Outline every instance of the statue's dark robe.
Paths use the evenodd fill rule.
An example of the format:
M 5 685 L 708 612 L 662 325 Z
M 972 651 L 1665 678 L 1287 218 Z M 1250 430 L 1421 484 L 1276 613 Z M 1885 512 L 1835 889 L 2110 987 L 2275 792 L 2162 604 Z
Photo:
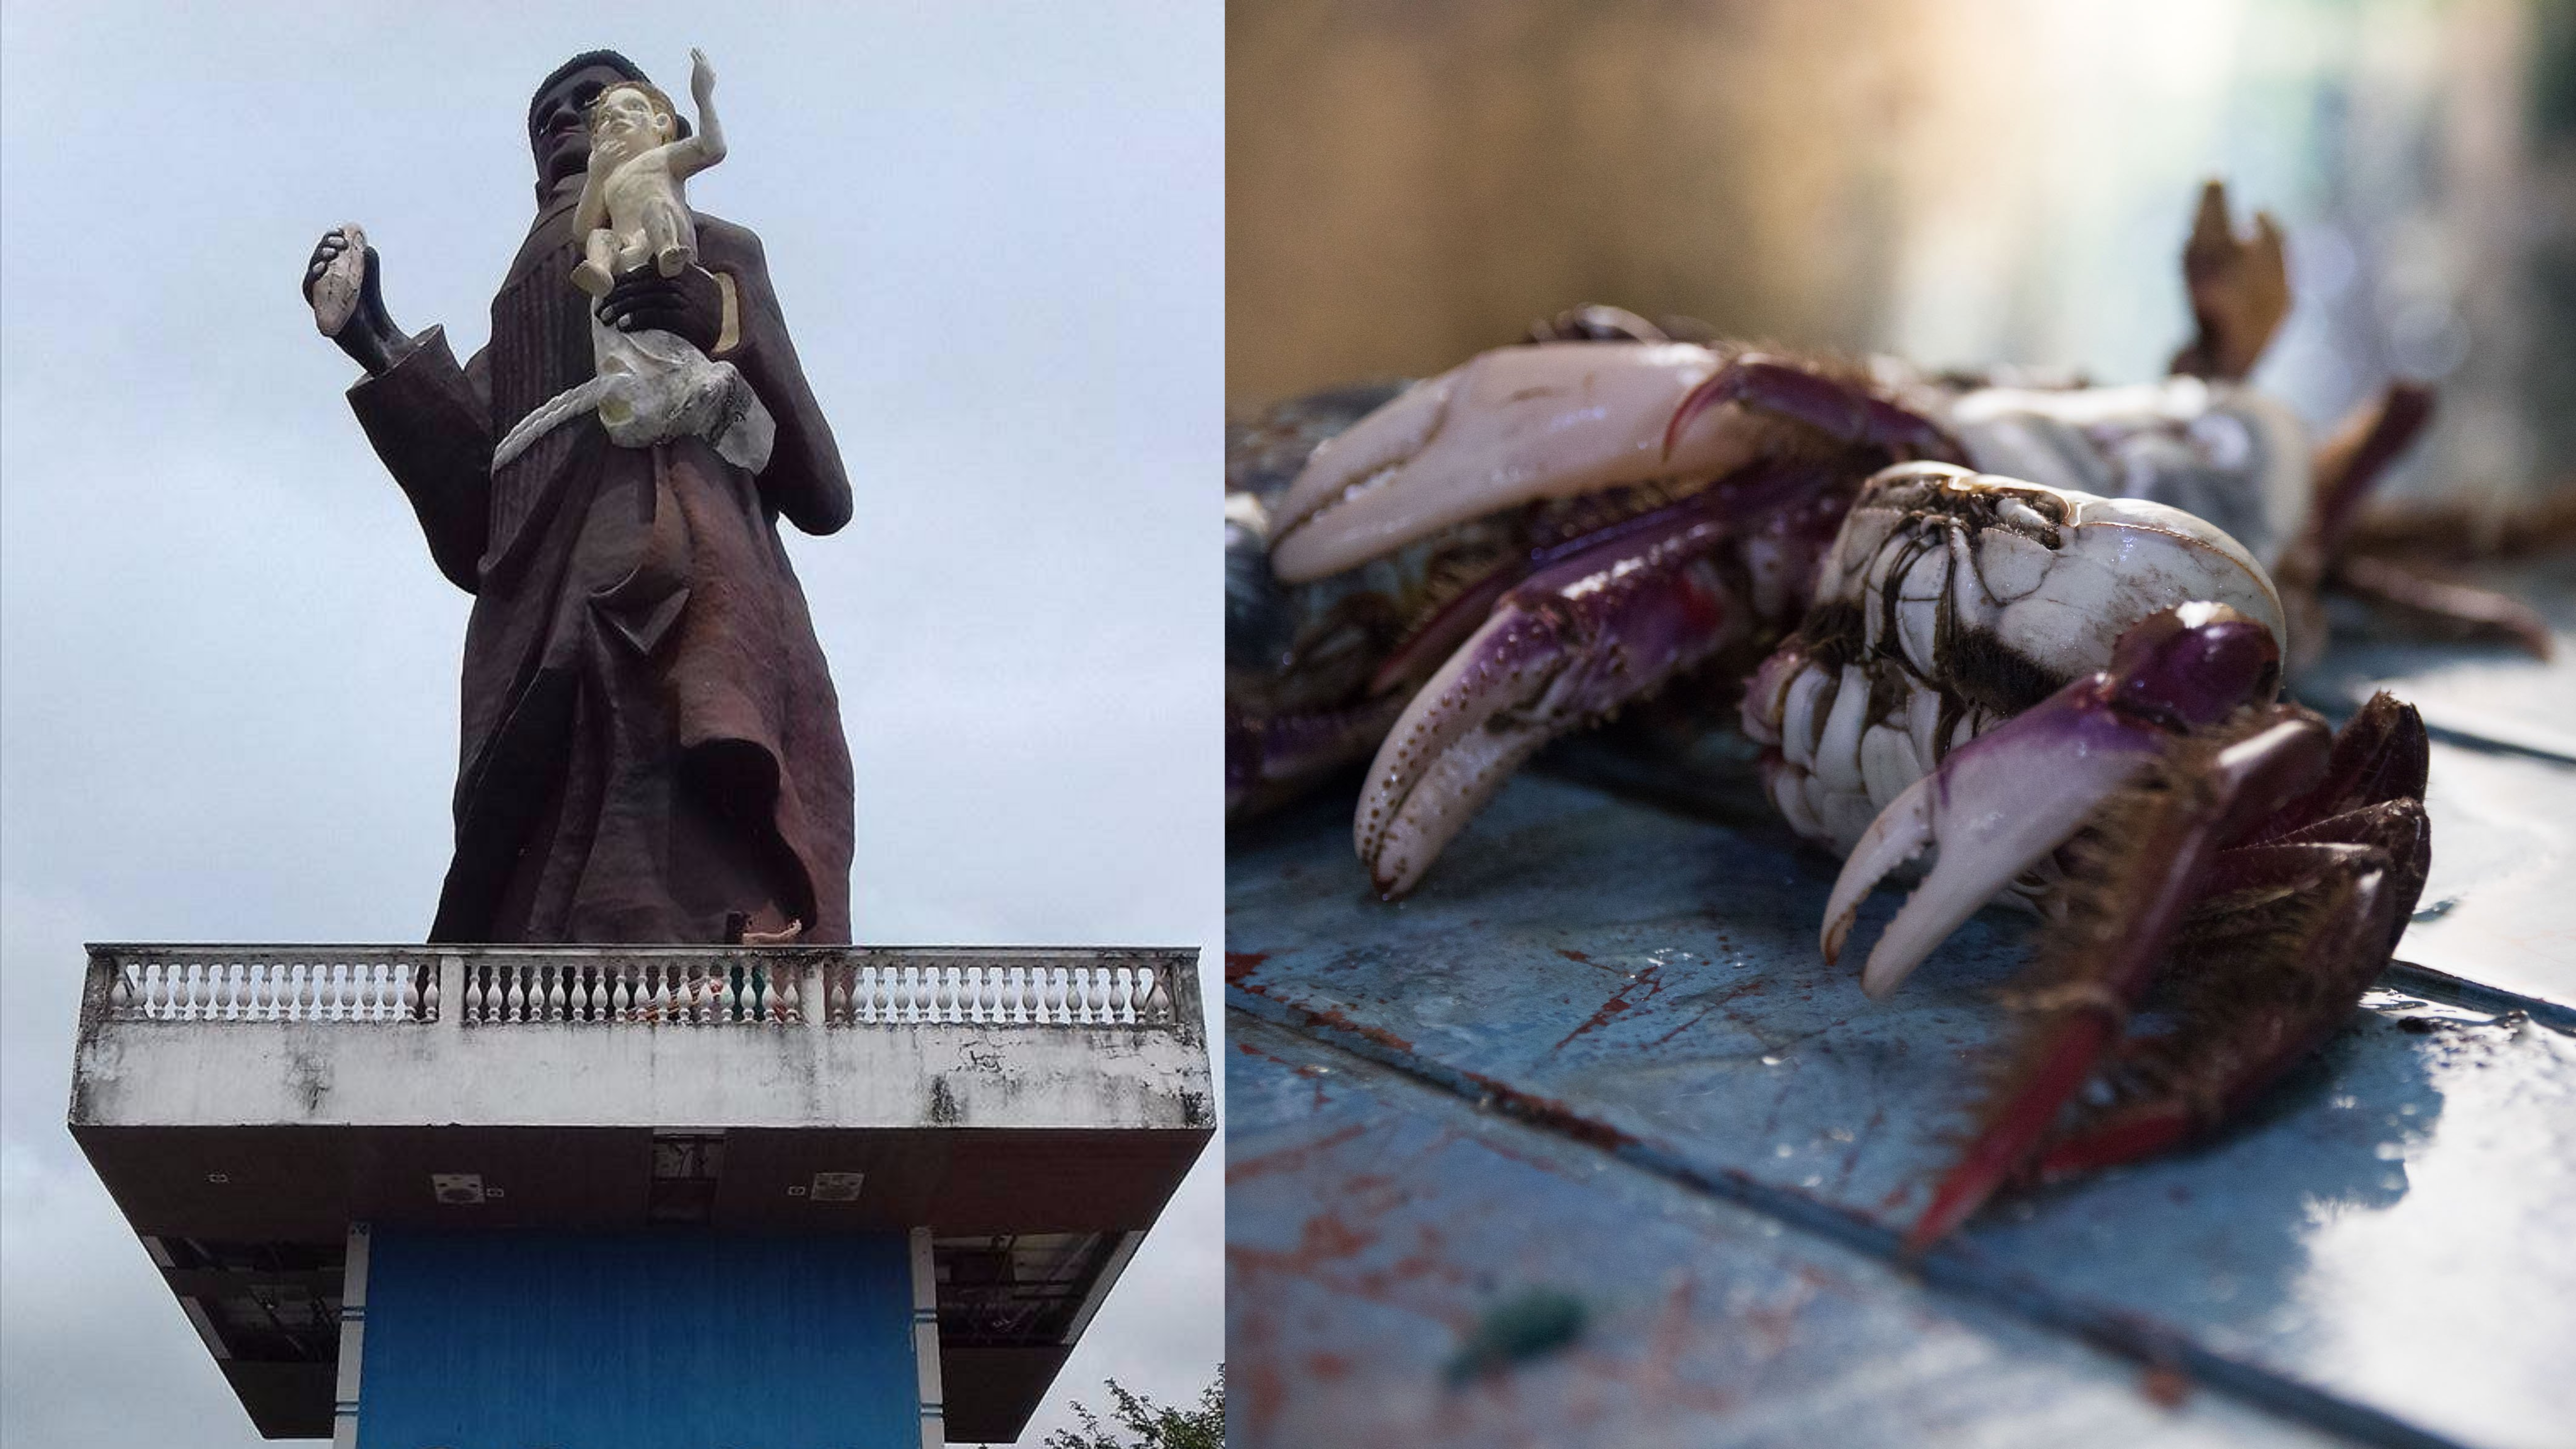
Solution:
M 461 770 L 455 793 L 456 846 L 430 935 L 437 942 L 719 942 L 737 912 L 757 931 L 801 920 L 812 942 L 848 942 L 853 786 L 835 693 L 775 523 L 781 515 L 811 534 L 836 531 L 851 515 L 851 492 L 831 434 L 800 371 L 754 234 L 711 217 L 698 218 L 699 263 L 729 284 L 728 334 L 712 355 L 739 367 L 777 422 L 774 455 L 756 478 L 692 439 L 640 450 L 614 446 L 591 414 L 541 438 L 496 474 L 488 467 L 495 440 L 536 406 L 594 373 L 588 299 L 568 281 L 577 258 L 569 188 L 541 213 L 492 306 L 491 342 L 461 369 L 437 328 L 384 374 L 361 381 L 349 396 L 370 441 L 412 502 L 442 573 L 475 595 L 463 657 Z

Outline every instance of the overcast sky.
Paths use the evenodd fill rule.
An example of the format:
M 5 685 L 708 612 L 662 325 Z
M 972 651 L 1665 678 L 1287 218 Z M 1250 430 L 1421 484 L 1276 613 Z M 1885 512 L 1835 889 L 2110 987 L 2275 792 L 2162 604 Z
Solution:
M 369 229 L 398 323 L 447 323 L 460 356 L 485 338 L 489 300 L 532 215 L 523 112 L 536 81 L 580 49 L 619 48 L 677 93 L 693 43 L 712 58 L 731 156 L 690 188 L 696 205 L 754 227 L 857 490 L 856 520 L 831 539 L 789 538 L 842 699 L 858 776 L 857 935 L 885 943 L 1220 943 L 1218 558 L 1210 516 L 1221 452 L 1221 7 L 1213 4 L 623 5 L 12 5 L 0 10 L 0 403 L 0 1052 L 6 1440 L 33 1449 L 260 1443 L 62 1125 L 84 940 L 415 941 L 425 932 L 449 849 L 458 659 L 468 599 L 443 581 L 340 396 L 355 370 L 315 332 L 295 286 L 314 239 L 344 220 Z M 1195 1395 L 1221 1352 L 1221 1211 L 1213 1150 L 1128 1271 L 1032 1427 L 1034 1440 L 1109 1374 L 1165 1399 Z

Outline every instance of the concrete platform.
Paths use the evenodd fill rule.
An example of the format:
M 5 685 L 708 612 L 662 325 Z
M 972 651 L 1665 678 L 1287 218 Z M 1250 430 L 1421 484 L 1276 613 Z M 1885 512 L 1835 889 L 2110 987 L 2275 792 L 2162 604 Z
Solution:
M 346 1236 L 352 1223 L 440 1232 L 864 1235 L 930 1230 L 937 1268 L 940 1351 L 952 1438 L 1009 1440 L 1023 1426 L 1111 1285 L 1216 1128 L 1193 951 L 1086 948 L 485 948 L 93 946 L 69 1113 L 75 1137 L 261 1429 L 273 1438 L 330 1434 Z

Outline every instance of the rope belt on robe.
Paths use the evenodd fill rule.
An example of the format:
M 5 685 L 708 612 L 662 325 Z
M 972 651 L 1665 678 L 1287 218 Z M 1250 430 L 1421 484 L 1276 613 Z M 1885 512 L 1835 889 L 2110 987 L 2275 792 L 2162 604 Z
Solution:
M 613 443 L 640 449 L 688 435 L 703 439 L 727 462 L 756 474 L 767 464 L 775 441 L 775 420 L 733 364 L 709 360 L 692 342 L 666 331 L 620 332 L 593 318 L 591 324 L 597 375 L 542 403 L 512 428 L 493 453 L 491 466 L 498 471 L 540 438 L 584 412 L 595 409 Z

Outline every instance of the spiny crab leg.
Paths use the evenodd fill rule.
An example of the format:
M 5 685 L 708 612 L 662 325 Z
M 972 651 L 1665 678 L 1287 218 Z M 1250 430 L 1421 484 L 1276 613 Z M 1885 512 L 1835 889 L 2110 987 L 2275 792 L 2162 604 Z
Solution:
M 1600 544 L 1563 558 L 1519 581 L 1411 700 L 1371 765 L 1354 824 L 1355 846 L 1380 892 L 1390 898 L 1409 892 L 1459 830 L 1511 774 L 1547 741 L 1650 693 L 1736 636 L 1749 621 L 1706 559 L 1754 517 L 1824 483 L 1821 469 L 1789 467 L 1670 505 Z
M 2228 1012 L 2195 1016 L 2188 1031 L 2129 1045 L 2133 1068 L 2158 1068 L 2167 1090 L 2122 1107 L 2042 1145 L 2032 1165 L 2032 1175 L 2045 1183 L 2167 1151 L 2216 1121 L 2232 1117 L 2291 1065 L 2323 1043 L 2343 1024 L 2353 1002 L 2382 969 L 2422 877 L 2424 822 L 2419 802 L 2386 806 L 2377 817 L 2403 832 L 2402 854 L 2377 844 L 2330 842 L 2273 845 L 2222 854 L 2208 884 L 2215 888 L 2222 874 L 2233 891 L 2314 904 L 2318 923 L 2269 982 L 2247 973 L 2233 984 Z M 2197 1090 L 2172 1090 L 2191 1058 L 2218 1065 L 2217 1071 L 2200 1070 Z M 1941 1230 L 1941 1220 L 1927 1217 L 1927 1230 Z
M 1955 929 L 2011 881 L 2069 839 L 2105 800 L 2159 757 L 2173 731 L 2213 722 L 2245 703 L 2267 699 L 2278 678 L 2278 646 L 2269 628 L 2221 604 L 2191 604 L 2153 616 L 2120 636 L 2111 668 L 2077 680 L 2010 721 L 1952 752 L 1881 811 L 1848 857 L 1829 900 L 1819 942 L 1828 963 L 1837 959 L 1862 901 L 1883 877 L 1930 846 L 1939 846 L 1938 862 L 1878 940 L 1863 972 L 1863 988 L 1873 998 L 1884 998 Z
M 2331 735 L 2314 717 L 2289 717 L 2223 749 L 2206 774 L 2184 780 L 2149 817 L 2146 833 L 2125 847 L 2152 868 L 2087 931 L 2087 944 L 2099 956 L 2057 1002 L 2053 1028 L 2042 1035 L 1997 1110 L 1935 1190 L 1933 1201 L 1909 1233 L 1906 1246 L 1915 1251 L 1948 1234 L 2018 1170 L 2050 1133 L 2066 1104 L 2089 1081 L 2152 982 L 2156 967 L 2196 899 L 2202 879 L 2222 844 L 2314 779 L 2326 759 Z
M 2421 800 L 2428 747 L 2417 712 L 2381 693 L 2327 743 L 2323 722 L 2294 706 L 2258 706 L 2171 737 L 2147 780 L 2109 801 L 2068 869 L 2064 916 L 2045 931 L 2038 958 L 2007 998 L 2026 1019 L 2017 1056 L 1990 1088 L 1975 1136 L 1907 1237 L 1916 1252 L 1958 1227 L 2003 1184 L 2066 1177 L 2164 1151 L 2225 1121 L 2347 1020 L 2363 992 L 2385 967 L 2430 868 L 2430 831 Z M 2152 984 L 2165 1031 L 2123 1035 Z

